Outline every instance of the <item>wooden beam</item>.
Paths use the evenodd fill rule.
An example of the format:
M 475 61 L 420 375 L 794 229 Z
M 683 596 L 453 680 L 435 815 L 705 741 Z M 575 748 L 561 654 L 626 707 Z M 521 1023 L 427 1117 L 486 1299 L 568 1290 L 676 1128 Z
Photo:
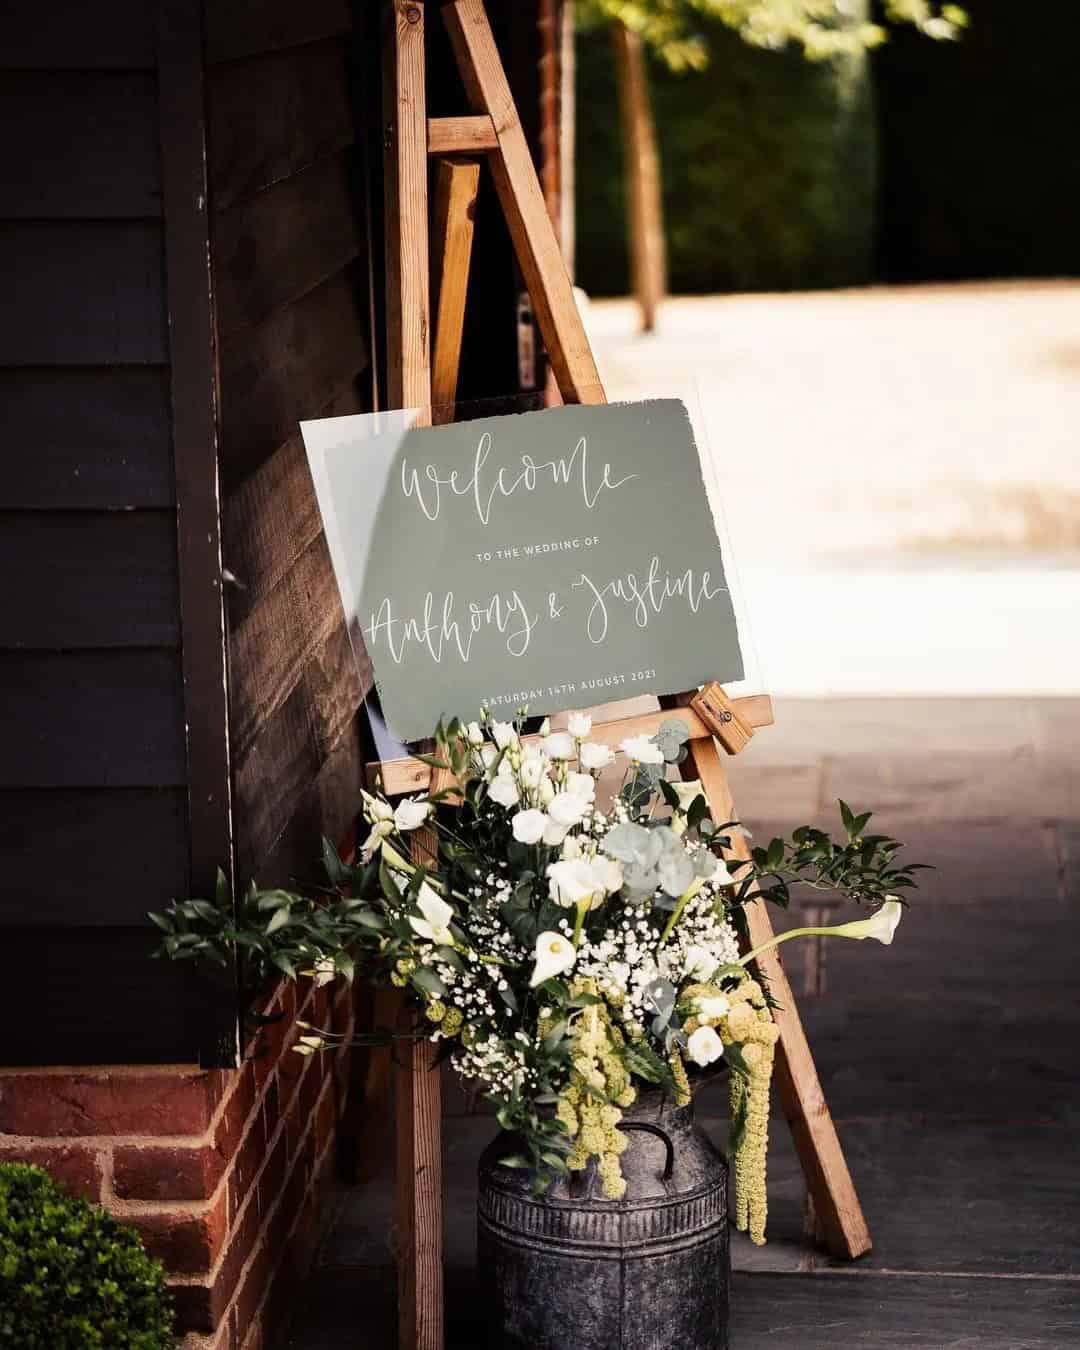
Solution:
M 424 5 L 421 0 L 389 0 L 385 18 L 383 99 L 385 136 L 384 199 L 387 314 L 387 367 L 388 397 L 391 408 L 429 409 L 431 401 L 429 313 L 429 269 L 427 163 L 427 130 L 424 51 Z
M 780 1034 L 776 1064 L 776 1080 L 781 1103 L 794 1139 L 818 1223 L 831 1255 L 851 1260 L 871 1250 L 871 1238 L 826 1101 L 792 991 L 776 948 L 763 955 L 758 964 L 776 1004 L 772 1013 Z M 700 778 L 714 819 L 721 821 L 736 818 L 723 761 L 711 737 L 690 743 L 686 776 Z M 745 907 L 751 946 L 762 945 L 774 935 L 765 902 L 758 899 Z M 729 856 L 742 860 L 750 855 L 745 836 L 733 835 Z
M 711 730 L 691 707 L 680 708 L 642 714 L 593 725 L 589 740 L 615 747 L 623 739 L 633 736 L 654 736 L 663 722 L 677 717 L 686 724 L 692 741 L 711 737 Z M 365 767 L 369 786 L 380 778 L 383 792 L 388 796 L 427 791 L 431 784 L 432 769 L 417 758 L 409 757 L 395 760 L 371 762 Z M 773 724 L 772 700 L 766 695 L 755 695 L 733 700 L 733 705 L 746 723 L 755 728 Z M 525 737 L 526 742 L 536 742 L 539 737 Z
M 498 148 L 498 140 L 491 118 L 487 115 L 428 118 L 428 154 L 432 156 L 485 153 Z
M 488 156 L 495 184 L 562 397 L 566 403 L 603 403 L 605 398 L 593 355 L 574 299 L 573 290 L 482 0 L 456 0 L 442 9 L 460 72 L 473 113 L 489 115 L 494 126 L 499 146 Z
M 447 159 L 439 162 L 435 194 L 435 222 L 432 246 L 432 288 L 436 296 L 434 348 L 432 362 L 432 417 L 434 422 L 452 421 L 454 416 L 473 238 L 476 198 L 479 184 L 480 164 L 473 160 Z
M 398 1224 L 398 1350 L 443 1350 L 443 1211 L 440 1072 L 434 1065 L 436 1047 L 429 1040 L 399 1040 L 395 1060 L 396 1171 Z M 402 1029 L 406 1031 L 414 1012 L 404 1003 Z

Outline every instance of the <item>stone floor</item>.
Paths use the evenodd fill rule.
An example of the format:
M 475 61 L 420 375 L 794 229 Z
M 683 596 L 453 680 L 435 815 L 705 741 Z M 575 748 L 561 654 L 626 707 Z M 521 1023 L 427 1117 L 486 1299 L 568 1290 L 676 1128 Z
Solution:
M 770 1243 L 762 1250 L 734 1244 L 732 1350 L 837 1350 L 1062 1350 L 1080 1344 L 1080 1095 L 1080 983 L 1077 979 L 1080 891 L 1080 699 L 778 699 L 776 727 L 761 733 L 731 768 L 741 813 L 759 838 L 808 820 L 828 826 L 837 794 L 859 809 L 877 808 L 876 826 L 909 842 L 911 858 L 935 864 L 891 948 L 838 942 L 825 949 L 823 967 L 796 952 L 787 960 L 822 1078 L 874 1238 L 874 1251 L 855 1265 L 837 1263 L 802 1240 L 803 1191 L 783 1120 L 773 1120 Z M 380 1350 L 394 1345 L 393 1201 L 386 1181 L 342 1192 L 340 1212 L 293 1328 L 291 1350 Z M 472 1350 L 483 1345 L 472 1296 L 474 1163 L 492 1128 L 487 1117 L 464 1114 L 460 1097 L 448 1091 L 445 1123 L 449 1350 Z M 717 1103 L 703 1102 L 708 1126 L 722 1132 Z

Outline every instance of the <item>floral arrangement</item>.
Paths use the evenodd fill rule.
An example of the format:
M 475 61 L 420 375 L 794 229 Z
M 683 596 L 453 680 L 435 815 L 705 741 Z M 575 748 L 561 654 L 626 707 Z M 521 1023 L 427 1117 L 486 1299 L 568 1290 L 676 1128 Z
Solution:
M 777 1032 L 754 951 L 742 952 L 745 904 L 769 899 L 784 904 L 793 883 L 837 891 L 876 910 L 871 917 L 828 929 L 795 929 L 773 940 L 818 932 L 890 942 L 902 912 L 897 892 L 913 885 L 914 866 L 896 864 L 897 840 L 864 833 L 869 818 L 841 805 L 845 842 L 805 826 L 735 862 L 728 853 L 738 822 L 714 822 L 699 783 L 666 778 L 686 754 L 687 728 L 675 717 L 654 736 L 623 739 L 626 773 L 607 810 L 598 803 L 598 777 L 616 761 L 612 748 L 592 738 L 590 717 L 575 712 L 565 729 L 524 737 L 522 720 L 440 724 L 430 767 L 453 776 L 451 787 L 392 803 L 379 793 L 363 795 L 368 834 L 353 865 L 324 845 L 330 893 L 314 897 L 252 888 L 235 914 L 225 902 L 185 901 L 153 919 L 166 934 L 162 950 L 173 958 L 245 959 L 255 970 L 306 971 L 320 983 L 352 975 L 358 961 L 368 976 L 411 990 L 418 1004 L 418 1034 L 432 1039 L 464 1079 L 475 1080 L 521 1145 L 503 1163 L 532 1170 L 538 1188 L 595 1160 L 607 1198 L 622 1197 L 620 1118 L 643 1084 L 659 1088 L 680 1105 L 689 1101 L 695 1077 L 723 1060 L 729 1071 L 736 1224 L 763 1242 L 769 1088 Z M 298 1050 L 310 1055 L 337 1043 L 331 1034 L 306 1026 Z

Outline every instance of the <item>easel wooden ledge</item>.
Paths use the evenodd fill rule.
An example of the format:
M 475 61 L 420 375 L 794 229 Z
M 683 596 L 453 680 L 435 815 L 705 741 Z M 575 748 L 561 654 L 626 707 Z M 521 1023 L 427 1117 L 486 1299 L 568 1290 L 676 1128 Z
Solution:
M 603 403 L 603 389 L 482 0 L 452 0 L 441 7 L 472 116 L 427 119 L 424 56 L 425 7 L 421 0 L 385 0 L 384 63 L 385 189 L 389 401 L 395 407 L 432 411 L 432 421 L 453 415 L 479 170 L 476 156 L 484 156 L 490 168 L 557 383 L 566 403 Z M 442 1193 L 440 1078 L 431 1068 L 434 1047 L 427 1042 L 402 1042 L 409 1046 L 394 1069 L 397 1141 L 399 1350 L 443 1350 Z M 820 1234 L 833 1255 L 854 1259 L 870 1249 L 870 1237 L 827 1105 L 782 961 L 774 948 L 759 963 L 778 1005 L 774 1017 L 780 1032 L 775 1081 L 795 1141 Z M 717 822 L 737 818 L 718 745 L 735 754 L 773 717 L 768 697 L 729 700 L 718 684 L 663 700 L 666 711 L 622 718 L 593 726 L 592 738 L 614 745 L 629 735 L 653 734 L 675 708 L 690 732 L 685 773 L 700 779 Z M 367 765 L 370 782 L 378 776 L 389 795 L 443 788 L 452 780 L 411 757 Z M 751 941 L 756 947 L 774 935 L 764 903 L 746 907 Z M 437 159 L 435 227 L 429 238 L 428 156 Z M 745 837 L 734 835 L 730 855 L 742 859 L 750 853 Z M 430 337 L 432 279 L 437 319 L 433 342 Z

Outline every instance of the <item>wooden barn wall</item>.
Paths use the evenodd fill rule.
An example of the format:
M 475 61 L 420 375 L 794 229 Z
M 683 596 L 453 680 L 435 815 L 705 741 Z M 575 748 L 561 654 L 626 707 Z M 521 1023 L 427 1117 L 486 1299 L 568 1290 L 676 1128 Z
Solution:
M 187 891 L 189 857 L 168 350 L 158 134 L 155 7 L 136 0 L 91 6 L 11 0 L 4 8 L 0 65 L 0 390 L 6 442 L 0 485 L 0 913 L 0 1064 L 189 1060 L 198 1052 L 183 971 L 152 962 L 145 911 Z
M 223 562 L 234 580 L 228 586 L 230 725 L 238 879 L 266 882 L 316 875 L 320 833 L 339 837 L 357 808 L 363 758 L 357 712 L 364 690 L 356 672 L 297 425 L 301 419 L 363 411 L 370 407 L 367 265 L 356 110 L 361 100 L 358 45 L 348 0 L 266 0 L 215 0 L 205 5 L 207 131 L 211 256 L 218 330 L 220 469 L 223 484 Z

